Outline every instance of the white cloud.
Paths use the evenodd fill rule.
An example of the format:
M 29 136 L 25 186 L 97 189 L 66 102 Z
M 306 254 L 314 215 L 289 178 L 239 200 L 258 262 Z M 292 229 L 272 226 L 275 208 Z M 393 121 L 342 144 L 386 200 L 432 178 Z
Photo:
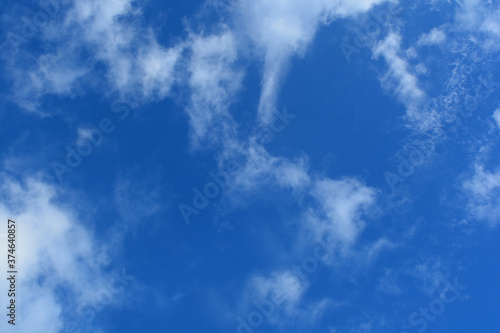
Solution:
M 291 56 L 304 51 L 316 32 L 322 10 L 322 4 L 318 1 L 305 2 L 296 0 L 288 1 L 276 0 L 272 1 L 255 0 L 257 1 L 240 1 L 237 19 L 243 26 L 244 32 L 256 47 L 256 51 L 263 60 L 264 64 L 261 95 L 259 105 L 259 115 L 264 122 L 268 122 L 276 103 L 276 96 L 282 79 Z
M 0 186 L 2 201 L 0 205 L 0 217 L 5 221 L 10 217 L 17 223 L 17 246 L 16 253 L 19 274 L 17 283 L 19 292 L 17 300 L 19 305 L 18 314 L 20 319 L 16 325 L 23 332 L 57 333 L 63 327 L 65 315 L 76 315 L 67 310 L 75 311 L 84 305 L 95 306 L 100 300 L 100 293 L 104 290 L 112 290 L 115 281 L 109 273 L 104 273 L 100 267 L 104 264 L 105 248 L 96 242 L 92 233 L 79 222 L 75 212 L 57 204 L 58 195 L 55 188 L 38 179 L 28 179 L 22 182 L 12 179 L 4 174 Z M 1 284 L 2 290 L 8 290 L 3 278 Z M 60 296 L 60 290 L 66 291 L 64 300 Z M 3 303 L 7 304 L 6 295 L 2 295 Z M 6 330 L 6 319 L 0 325 Z M 7 247 L 2 239 L 2 249 Z
M 107 90 L 103 92 L 105 96 L 112 91 L 117 91 L 122 94 L 139 91 L 146 98 L 165 98 L 175 80 L 174 70 L 183 50 L 182 43 L 167 49 L 159 45 L 151 29 L 142 27 L 138 19 L 140 12 L 133 4 L 131 0 L 118 0 L 103 2 L 89 0 L 73 1 L 66 12 L 62 12 L 43 31 L 43 42 L 54 46 L 44 53 L 38 54 L 35 50 L 33 55 L 20 54 L 14 59 L 7 60 L 9 64 L 8 70 L 14 80 L 14 91 L 15 101 L 21 106 L 31 111 L 40 111 L 40 100 L 44 95 L 53 94 L 74 96 L 79 90 L 79 85 L 97 86 L 102 89 L 101 85 L 95 83 L 100 79 L 94 71 L 96 63 L 104 65 Z
M 464 188 L 468 196 L 469 202 L 468 209 L 471 216 L 476 219 L 487 221 L 493 226 L 497 225 L 500 221 L 500 171 L 492 172 L 486 171 L 482 165 L 476 165 L 473 177 L 463 183 Z
M 240 150 L 244 157 L 245 163 L 235 177 L 234 185 L 240 191 L 249 191 L 257 188 L 267 183 L 276 184 L 284 188 L 288 188 L 297 191 L 305 190 L 310 184 L 310 178 L 307 169 L 308 167 L 306 159 L 302 158 L 292 161 L 282 157 L 276 157 L 269 154 L 263 146 L 252 141 L 249 145 Z
M 317 301 L 305 300 L 305 295 L 309 287 L 309 281 L 303 280 L 289 270 L 274 271 L 270 276 L 254 275 L 247 284 L 243 299 L 243 311 L 250 313 L 250 309 L 257 304 L 263 305 L 268 309 L 273 309 L 266 317 L 264 324 L 273 325 L 283 329 L 290 326 L 290 319 L 293 319 L 295 327 L 300 326 L 311 327 L 324 313 L 333 303 L 330 299 L 326 298 Z
M 462 0 L 457 10 L 456 19 L 460 28 L 475 33 L 480 32 L 485 34 L 485 36 L 479 36 L 474 41 L 487 51 L 495 51 L 499 49 L 500 29 L 500 9 L 498 5 L 491 1 L 469 0 Z
M 500 22 L 499 24 L 500 16 L 500 11 L 496 10 L 498 11 L 491 13 L 487 16 L 485 21 L 483 22 L 482 27 L 483 30 L 490 33 L 495 36 L 500 37 Z
M 265 0 L 235 2 L 228 14 L 232 16 L 230 27 L 218 26 L 215 33 L 189 34 L 186 40 L 177 42 L 171 47 L 165 47 L 159 44 L 151 28 L 142 26 L 140 19 L 141 9 L 130 0 L 117 0 L 105 2 L 83 0 L 71 2 L 67 12 L 63 12 L 43 32 L 44 41 L 54 45 L 50 52 L 35 56 L 35 64 L 28 68 L 23 64 L 17 64 L 11 72 L 15 82 L 15 100 L 22 106 L 33 111 L 40 109 L 40 98 L 48 94 L 54 94 L 74 96 L 82 91 L 81 86 L 86 85 L 102 88 L 95 71 L 95 65 L 104 65 L 104 72 L 108 88 L 103 94 L 113 92 L 141 94 L 143 102 L 167 97 L 173 84 L 187 84 L 190 90 L 190 105 L 186 110 L 189 115 L 193 134 L 192 139 L 194 147 L 204 138 L 211 142 L 225 136 L 234 137 L 236 127 L 228 113 L 229 108 L 241 86 L 243 72 L 236 64 L 243 54 L 263 60 L 262 88 L 259 106 L 259 115 L 262 121 L 267 122 L 271 119 L 280 85 L 290 59 L 294 55 L 302 55 L 313 39 L 319 25 L 334 19 L 359 14 L 387 0 L 360 0 L 352 1 L 330 0 L 301 1 Z M 93 59 L 88 63 L 82 64 L 83 59 Z M 218 133 L 210 134 L 213 128 Z
M 284 271 L 273 273 L 271 277 L 256 276 L 251 280 L 250 284 L 252 292 L 252 296 L 256 299 L 260 300 L 269 299 L 278 306 L 282 307 L 287 311 L 291 311 L 295 308 L 302 298 L 304 293 L 309 286 L 290 271 Z
M 13 77 L 13 99 L 18 105 L 27 110 L 33 112 L 39 112 L 43 114 L 50 114 L 55 110 L 40 110 L 40 98 L 49 94 L 53 94 L 63 96 L 74 96 L 78 94 L 78 87 L 76 83 L 79 80 L 83 80 L 91 71 L 91 66 L 85 62 L 81 63 L 75 57 L 70 43 L 66 49 L 57 51 L 53 54 L 45 54 L 36 59 L 34 64 L 17 66 L 12 64 L 7 68 L 7 72 Z
M 64 26 L 68 31 L 68 36 L 80 34 L 82 41 L 90 44 L 98 59 L 105 62 L 109 67 L 109 77 L 118 89 L 123 88 L 129 83 L 133 68 L 131 53 L 131 49 L 138 36 L 134 36 L 134 31 L 131 26 L 119 22 L 119 19 L 125 19 L 127 16 L 135 14 L 132 11 L 132 1 L 128 0 L 117 0 L 106 2 L 98 2 L 90 0 L 84 0 L 82 1 L 74 1 L 73 6 L 67 14 L 64 20 Z
M 142 89 L 142 93 L 147 97 L 154 97 L 160 100 L 168 95 L 172 86 L 178 78 L 175 72 L 175 68 L 183 52 L 184 45 L 177 45 L 171 48 L 166 49 L 159 45 L 151 33 L 150 40 L 150 44 L 146 47 L 140 49 L 137 61 L 138 74 L 137 81 L 137 85 Z
M 219 142 L 235 136 L 233 123 L 229 114 L 229 108 L 236 94 L 240 90 L 243 77 L 243 72 L 237 69 L 235 63 L 237 61 L 238 53 L 235 37 L 230 31 L 225 28 L 220 34 L 204 36 L 192 35 L 190 39 L 190 48 L 192 55 L 189 60 L 188 69 L 189 76 L 188 83 L 190 90 L 190 102 L 187 108 L 193 133 L 193 142 L 196 146 L 198 140 L 202 140 L 208 135 L 210 140 Z
M 80 127 L 76 129 L 78 134 L 77 138 L 76 143 L 79 147 L 82 147 L 85 143 L 85 142 L 91 138 L 92 138 L 93 130 L 89 128 L 81 127 Z
M 282 186 L 289 187 L 293 189 L 302 189 L 306 187 L 310 182 L 310 178 L 307 172 L 306 162 L 302 159 L 295 163 L 288 161 L 282 162 L 280 166 L 276 171 L 276 176 L 278 183 Z
M 407 61 L 403 58 L 401 48 L 401 34 L 390 32 L 386 38 L 375 46 L 373 51 L 376 58 L 383 56 L 389 67 L 389 71 L 382 80 L 382 83 L 389 86 L 395 86 L 394 89 L 400 100 L 406 105 L 408 116 L 417 119 L 423 117 L 420 113 L 419 107 L 426 96 L 425 92 L 419 87 L 418 78 L 410 71 L 410 67 Z
M 446 39 L 446 33 L 442 30 L 438 28 L 433 28 L 429 33 L 425 34 L 422 35 L 419 39 L 417 43 L 418 46 L 422 46 L 437 45 L 442 44 Z
M 308 228 L 312 229 L 317 241 L 323 241 L 325 238 L 341 242 L 342 245 L 346 247 L 353 245 L 357 237 L 364 227 L 364 223 L 361 216 L 374 206 L 377 191 L 364 185 L 356 179 L 348 178 L 342 180 L 337 180 L 325 179 L 316 181 L 311 191 L 311 195 L 316 199 L 320 206 L 318 211 L 310 211 L 307 220 Z
M 425 65 L 421 63 L 419 64 L 415 67 L 415 69 L 416 73 L 420 75 L 424 75 L 427 74 L 428 71 Z
M 493 117 L 496 123 L 496 124 L 500 130 L 500 108 L 498 109 L 494 112 Z
M 354 15 L 367 11 L 375 5 L 385 2 L 385 0 L 356 0 L 352 1 L 332 0 L 315 0 L 306 2 L 299 0 L 286 1 L 282 0 L 267 1 L 263 0 L 247 0 L 238 2 L 235 19 L 239 27 L 256 47 L 255 53 L 263 60 L 264 64 L 261 95 L 259 105 L 259 115 L 262 122 L 268 123 L 275 108 L 277 95 L 291 57 L 295 55 L 302 55 L 307 47 L 311 43 L 320 24 L 328 22 L 332 19 Z

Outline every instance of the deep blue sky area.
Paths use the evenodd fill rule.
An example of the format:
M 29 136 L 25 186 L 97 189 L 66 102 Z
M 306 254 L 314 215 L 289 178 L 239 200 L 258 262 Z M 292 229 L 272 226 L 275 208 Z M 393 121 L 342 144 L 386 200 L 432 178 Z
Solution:
M 499 155 L 500 121 L 500 6 L 490 1 L 448 1 L 324 0 L 216 0 L 175 2 L 145 1 L 44 0 L 1 3 L 0 52 L 0 252 L 15 255 L 16 295 L 10 295 L 7 278 L 0 283 L 0 332 L 39 333 L 177 332 L 252 333 L 283 332 L 360 333 L 473 332 L 500 333 L 498 321 L 500 289 L 500 162 Z M 10 238 L 9 220 L 15 221 L 15 252 Z M 1 261 L 5 275 L 12 262 Z M 4 310 L 15 300 L 16 310 Z

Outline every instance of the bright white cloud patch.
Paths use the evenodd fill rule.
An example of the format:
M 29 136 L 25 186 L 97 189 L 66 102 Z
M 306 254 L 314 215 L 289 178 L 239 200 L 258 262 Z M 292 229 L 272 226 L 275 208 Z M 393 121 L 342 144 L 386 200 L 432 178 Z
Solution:
M 300 158 L 293 161 L 282 157 L 277 157 L 270 154 L 261 144 L 252 141 L 248 146 L 240 147 L 230 147 L 227 152 L 228 155 L 237 153 L 241 154 L 244 161 L 237 173 L 234 179 L 234 186 L 240 191 L 251 191 L 259 188 L 267 184 L 276 184 L 283 188 L 287 188 L 296 191 L 301 191 L 308 188 L 310 181 L 310 177 L 307 169 L 308 167 L 306 158 Z
M 427 94 L 419 87 L 418 78 L 411 72 L 410 67 L 407 61 L 403 56 L 401 49 L 402 38 L 400 34 L 392 32 L 382 41 L 377 44 L 374 49 L 374 56 L 377 58 L 381 56 L 385 59 L 389 67 L 389 71 L 382 79 L 383 84 L 390 86 L 395 86 L 394 90 L 402 102 L 407 106 L 408 114 L 411 118 L 420 118 L 418 107 Z
M 496 124 L 500 130 L 500 109 L 498 109 L 494 112 L 493 116 L 494 120 L 495 120 Z
M 417 43 L 417 45 L 422 46 L 441 44 L 446 40 L 446 35 L 444 31 L 439 29 L 440 28 L 434 28 L 427 34 L 423 34 L 419 39 Z
M 11 65 L 7 70 L 14 79 L 13 86 L 13 98 L 16 103 L 23 108 L 30 111 L 48 114 L 48 110 L 41 110 L 39 107 L 39 99 L 48 94 L 52 94 L 62 96 L 73 96 L 77 94 L 78 90 L 75 84 L 78 80 L 83 80 L 91 71 L 91 66 L 86 63 L 80 63 L 76 60 L 73 52 L 71 42 L 66 49 L 60 50 L 52 54 L 45 54 L 36 59 L 34 65 L 30 65 L 24 64 L 19 66 Z
M 469 204 L 468 206 L 469 212 L 473 218 L 486 221 L 493 225 L 497 225 L 500 221 L 500 171 L 492 172 L 485 170 L 483 166 L 478 165 L 475 169 L 475 173 L 472 179 L 466 181 L 463 185 L 469 198 Z
M 265 313 L 264 325 L 271 325 L 282 328 L 290 326 L 290 320 L 296 321 L 309 327 L 313 325 L 316 320 L 321 317 L 326 309 L 331 305 L 331 301 L 325 298 L 315 302 L 304 302 L 303 299 L 309 287 L 309 282 L 300 278 L 300 277 L 290 270 L 276 271 L 268 276 L 257 275 L 253 276 L 247 285 L 243 299 L 243 307 L 248 314 L 247 316 L 239 317 L 237 331 L 242 332 L 246 329 L 256 326 L 251 314 L 255 314 L 252 309 L 258 308 Z
M 283 272 L 275 273 L 270 277 L 255 276 L 251 282 L 251 288 L 253 291 L 253 296 L 257 299 L 268 299 L 277 305 L 281 306 L 290 311 L 298 304 L 308 286 L 295 275 L 289 271 L 285 271 Z
M 364 223 L 361 217 L 365 213 L 370 209 L 375 202 L 376 194 L 375 190 L 364 185 L 356 179 L 351 179 L 347 178 L 342 180 L 323 179 L 315 182 L 311 194 L 318 202 L 320 206 L 318 211 L 310 212 L 308 219 L 308 227 L 312 229 L 318 241 L 322 241 L 326 238 L 340 242 L 345 246 L 349 246 L 353 244 L 357 237 L 364 227 Z
M 94 306 L 101 301 L 101 291 L 114 290 L 113 284 L 116 282 L 110 274 L 101 271 L 105 249 L 94 241 L 92 233 L 79 223 L 74 212 L 55 203 L 57 199 L 56 189 L 40 180 L 31 179 L 21 182 L 12 179 L 3 174 L 0 186 L 1 199 L 0 206 L 0 215 L 3 220 L 10 218 L 17 222 L 17 250 L 19 279 L 17 285 L 19 291 L 17 301 L 19 306 L 18 311 L 19 320 L 16 326 L 23 332 L 43 333 L 56 332 L 63 328 L 65 315 L 78 317 L 76 312 L 85 306 Z M 0 284 L 3 290 L 8 290 L 4 278 Z M 0 326 L 5 330 L 6 320 L 2 320 Z M 2 248 L 7 248 L 5 240 L 1 240 Z M 61 298 L 60 291 L 65 291 L 65 299 Z
M 11 64 L 8 69 L 14 80 L 14 89 L 15 101 L 21 106 L 31 111 L 40 111 L 40 99 L 46 95 L 53 94 L 71 96 L 81 93 L 81 85 L 93 86 L 98 79 L 92 72 L 97 64 L 102 64 L 106 69 L 106 77 L 109 90 L 118 90 L 121 94 L 133 92 L 148 98 L 165 98 L 175 80 L 174 70 L 183 48 L 182 44 L 167 49 L 158 44 L 154 35 L 149 28 L 143 28 L 135 21 L 140 13 L 130 0 L 117 0 L 109 2 L 99 2 L 88 0 L 72 2 L 67 11 L 57 16 L 56 20 L 44 29 L 43 34 L 46 42 L 57 45 L 46 53 L 35 55 L 34 62 L 25 58 L 23 54 L 8 60 Z
M 276 96 L 288 62 L 293 54 L 303 52 L 315 34 L 319 21 L 319 17 L 323 9 L 320 1 L 312 1 L 307 3 L 295 0 L 291 1 L 268 1 L 258 0 L 256 1 L 241 1 L 238 13 L 238 18 L 243 26 L 245 33 L 255 45 L 257 51 L 264 61 L 264 69 L 262 81 L 262 90 L 259 105 L 259 115 L 264 122 L 268 122 L 276 103 Z
M 354 15 L 368 11 L 372 6 L 385 2 L 385 0 L 356 0 L 352 1 L 332 0 L 317 0 L 309 1 L 293 0 L 289 1 L 279 0 L 268 1 L 264 0 L 247 0 L 238 2 L 236 14 L 236 20 L 243 30 L 246 38 L 249 38 L 256 47 L 256 53 L 263 59 L 264 67 L 261 95 L 259 105 L 259 116 L 264 123 L 269 122 L 273 111 L 276 107 L 276 100 L 280 85 L 291 57 L 295 55 L 302 55 L 313 39 L 320 24 L 324 23 L 336 18 Z
M 500 29 L 500 11 L 493 1 L 465 0 L 460 2 L 456 15 L 457 22 L 458 22 L 461 29 L 468 30 L 475 33 L 480 32 L 485 34 L 485 36 L 477 36 L 483 41 L 476 40 L 475 42 L 482 48 L 488 51 L 495 51 L 499 49 Z

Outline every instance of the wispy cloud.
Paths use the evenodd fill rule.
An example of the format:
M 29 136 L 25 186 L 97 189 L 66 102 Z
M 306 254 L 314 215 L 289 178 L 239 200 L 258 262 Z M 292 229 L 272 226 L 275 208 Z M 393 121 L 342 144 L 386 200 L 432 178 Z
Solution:
M 105 95 L 117 90 L 121 94 L 139 91 L 149 99 L 166 97 L 174 80 L 174 68 L 182 52 L 182 45 L 166 48 L 159 45 L 151 29 L 142 27 L 136 20 L 141 11 L 128 0 L 118 0 L 104 3 L 88 0 L 71 2 L 65 11 L 61 11 L 43 30 L 43 41 L 53 47 L 30 54 L 21 51 L 16 57 L 6 59 L 9 73 L 14 81 L 13 89 L 15 102 L 27 110 L 47 113 L 40 103 L 44 96 L 53 94 L 67 96 L 73 96 L 83 92 L 82 86 L 98 88 L 96 81 L 104 79 L 96 75 L 96 65 L 103 65 L 107 89 Z
M 276 107 L 278 93 L 292 57 L 303 55 L 309 45 L 312 41 L 320 25 L 330 22 L 335 19 L 365 12 L 377 4 L 385 2 L 384 0 L 367 0 L 345 1 L 318 0 L 305 2 L 299 0 L 287 1 L 277 0 L 271 1 L 258 0 L 254 1 L 239 1 L 236 5 L 235 17 L 239 28 L 255 47 L 254 53 L 263 63 L 262 86 L 258 110 L 259 116 L 262 122 L 267 123 Z
M 468 210 L 471 216 L 476 219 L 486 221 L 491 225 L 494 226 L 500 223 L 500 171 L 491 171 L 485 170 L 484 166 L 480 165 L 475 165 L 475 172 L 471 179 L 464 181 L 463 186 L 469 198 Z
M 308 227 L 311 228 L 316 236 L 316 241 L 322 241 L 327 238 L 337 241 L 341 244 L 344 249 L 353 245 L 357 237 L 363 229 L 365 224 L 362 219 L 363 214 L 369 212 L 369 209 L 375 204 L 376 194 L 376 190 L 364 185 L 358 180 L 354 178 L 348 178 L 341 180 L 324 179 L 316 181 L 311 191 L 311 195 L 316 199 L 319 205 L 319 209 L 309 212 L 309 216 L 307 220 Z
M 20 315 L 23 319 L 16 325 L 24 332 L 57 332 L 62 329 L 65 319 L 76 315 L 67 310 L 79 311 L 84 307 L 96 307 L 101 300 L 101 290 L 113 290 L 117 287 L 116 280 L 111 273 L 105 272 L 104 268 L 109 264 L 106 254 L 108 250 L 105 246 L 100 245 L 92 231 L 79 220 L 77 212 L 59 203 L 59 193 L 55 187 L 37 178 L 27 178 L 19 181 L 3 173 L 0 188 L 3 197 L 0 206 L 0 215 L 15 220 L 18 228 L 16 255 L 18 259 L 18 270 L 21 278 L 18 282 L 19 293 L 18 302 L 22 305 Z M 61 297 L 61 290 L 65 291 L 65 298 Z M 118 299 L 110 299 L 109 302 L 116 302 Z M 0 325 L 6 325 L 5 320 Z
M 456 13 L 456 19 L 458 24 L 461 29 L 477 33 L 480 32 L 486 34 L 477 40 L 478 46 L 487 51 L 496 51 L 499 49 L 498 42 L 500 35 L 500 9 L 497 4 L 491 1 L 469 0 L 463 0 L 458 2 L 459 6 Z
M 236 136 L 235 125 L 229 112 L 230 107 L 242 85 L 243 73 L 236 64 L 238 57 L 237 41 L 232 32 L 223 26 L 220 34 L 204 35 L 191 35 L 189 44 L 192 55 L 187 64 L 188 77 L 187 81 L 190 92 L 190 102 L 187 108 L 193 133 L 192 139 L 195 147 L 200 140 L 210 143 L 220 143 L 228 139 L 232 139 Z
M 402 36 L 398 33 L 391 31 L 384 40 L 378 43 L 374 48 L 373 52 L 375 58 L 382 56 L 389 67 L 389 71 L 382 77 L 382 82 L 385 86 L 390 87 L 397 95 L 407 108 L 407 113 L 410 118 L 415 119 L 419 119 L 423 117 L 421 108 L 422 102 L 425 100 L 426 94 L 421 88 L 417 76 L 411 71 L 411 67 L 403 54 L 401 47 L 402 41 Z
M 444 43 L 446 39 L 446 33 L 442 30 L 438 28 L 433 28 L 429 33 L 425 34 L 422 35 L 417 42 L 417 46 L 421 46 L 438 45 Z
M 500 129 L 500 109 L 498 109 L 494 112 L 493 117 L 494 119 L 498 128 Z

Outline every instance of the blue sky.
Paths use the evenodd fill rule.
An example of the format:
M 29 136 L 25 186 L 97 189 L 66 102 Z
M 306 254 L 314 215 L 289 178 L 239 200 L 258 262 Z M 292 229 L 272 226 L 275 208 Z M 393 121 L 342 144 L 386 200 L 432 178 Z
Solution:
M 499 312 L 500 132 L 500 5 L 495 1 L 279 0 L 135 1 L 47 0 L 39 2 L 6 0 L 1 6 L 0 218 L 6 222 L 0 231 L 1 251 L 7 251 L 7 219 L 18 223 L 18 318 L 14 327 L 2 315 L 0 332 L 237 332 L 407 333 L 420 332 L 500 332 Z M 1 303 L 7 305 L 7 281 L 1 281 Z

